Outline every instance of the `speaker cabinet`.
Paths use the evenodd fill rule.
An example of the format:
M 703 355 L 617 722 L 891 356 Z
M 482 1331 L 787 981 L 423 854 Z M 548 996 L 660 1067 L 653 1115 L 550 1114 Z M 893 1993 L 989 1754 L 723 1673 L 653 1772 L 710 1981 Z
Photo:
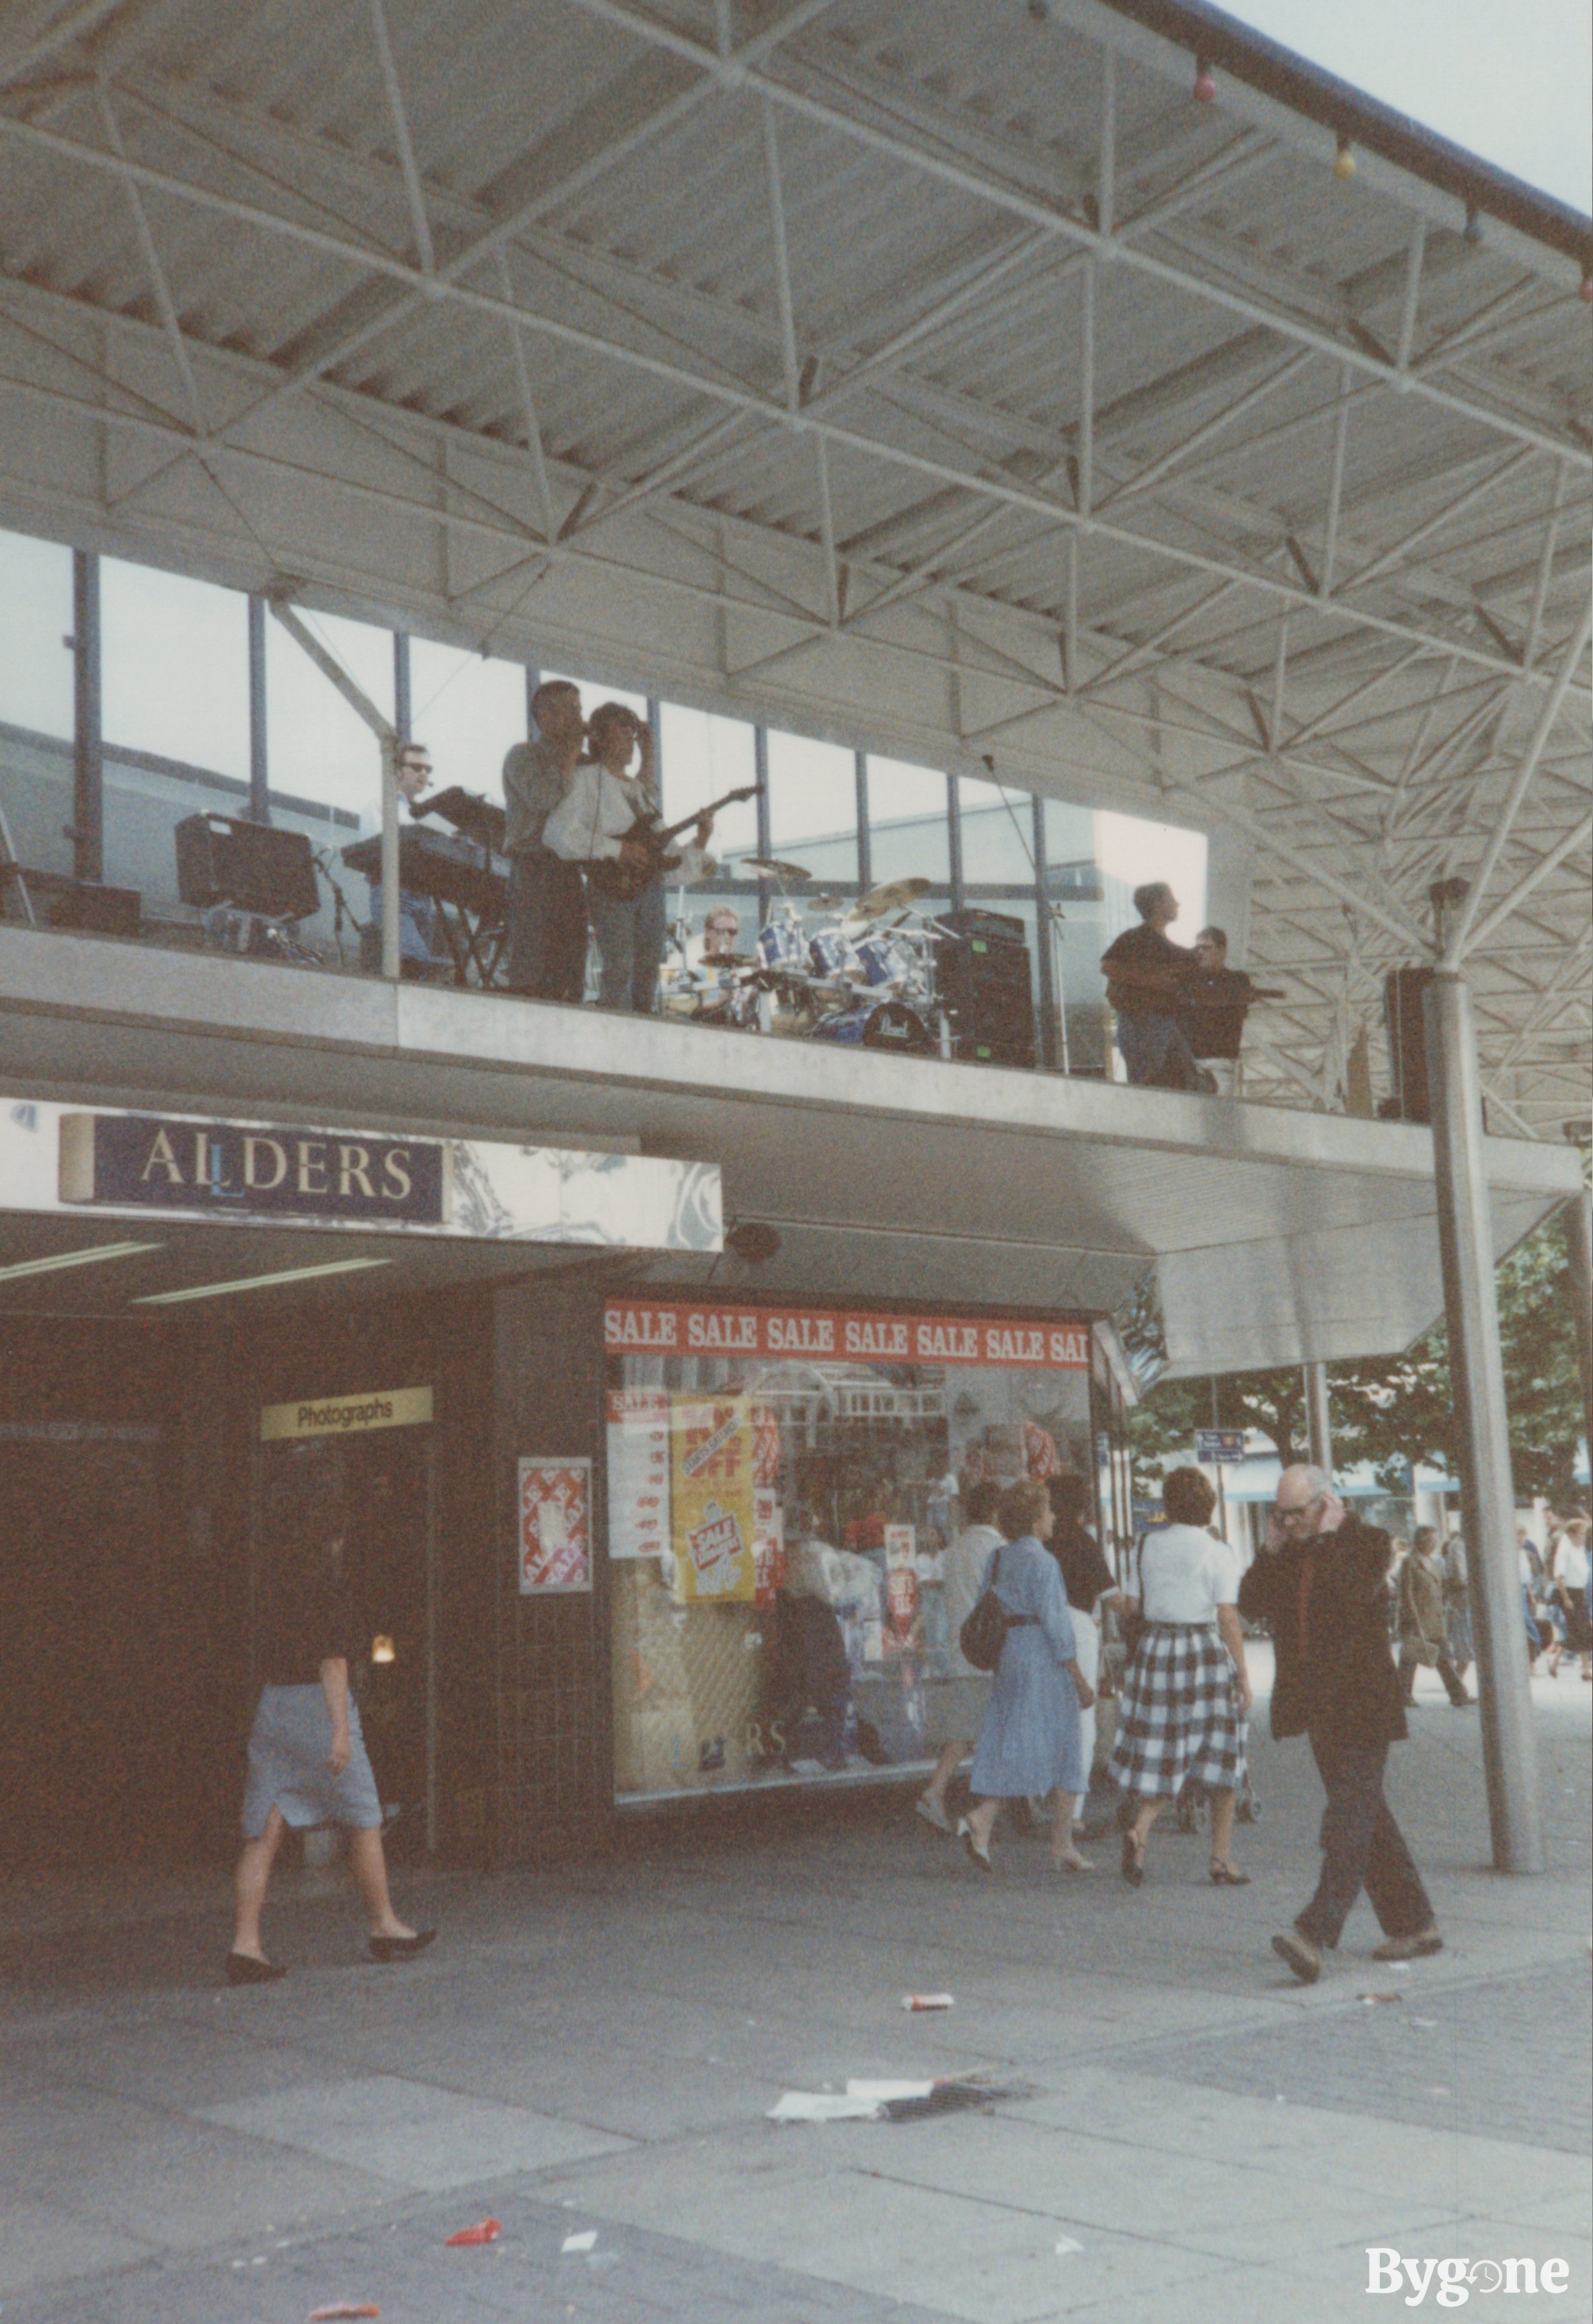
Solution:
M 320 905 L 312 849 L 308 835 L 215 814 L 202 813 L 186 818 L 175 827 L 179 893 L 184 902 L 202 909 L 224 904 L 269 918 L 297 920 L 313 916 Z
M 1416 966 L 1390 971 L 1385 980 L 1385 1001 L 1394 1092 L 1386 1117 L 1428 1124 L 1432 1118 L 1428 1080 L 1424 1001 L 1434 973 L 1430 966 Z

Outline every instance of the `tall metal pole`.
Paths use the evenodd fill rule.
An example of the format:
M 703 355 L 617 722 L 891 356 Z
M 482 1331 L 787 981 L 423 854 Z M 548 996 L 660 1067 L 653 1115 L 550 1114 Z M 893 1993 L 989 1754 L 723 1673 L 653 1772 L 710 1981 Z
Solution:
M 1045 1068 L 1054 1070 L 1057 1063 L 1057 1006 L 1045 846 L 1045 799 L 1037 793 L 1031 798 L 1036 914 L 1037 989 L 1041 1060 Z
M 1593 1447 L 1593 1214 L 1589 1214 L 1593 1197 L 1586 1186 L 1564 1207 L 1563 1215 L 1570 1267 L 1570 1287 L 1583 1411 L 1586 1441 Z
M 266 604 L 262 596 L 252 593 L 247 599 L 247 650 L 249 736 L 249 819 L 261 824 L 271 823 L 267 735 L 266 662 Z
M 104 816 L 102 663 L 99 559 L 93 551 L 73 551 L 74 746 L 74 786 L 72 826 L 73 875 L 78 881 L 98 883 L 104 880 Z
M 1311 1464 L 1331 1474 L 1332 1468 L 1332 1443 L 1329 1387 L 1325 1362 L 1314 1361 L 1303 1365 L 1307 1430 L 1308 1455 Z
M 856 829 L 859 895 L 868 892 L 872 885 L 868 766 L 867 753 L 860 750 L 854 753 L 854 774 L 856 806 Z
M 760 860 L 767 860 L 772 852 L 770 806 L 769 789 L 768 730 L 761 724 L 754 726 L 754 773 L 758 788 L 755 806 L 757 850 Z M 760 928 L 767 923 L 772 897 L 771 883 L 761 877 L 759 882 L 758 918 Z
M 410 641 L 406 633 L 394 632 L 394 735 L 382 748 L 381 864 L 382 881 L 382 975 L 385 981 L 399 982 L 401 976 L 400 803 L 398 768 L 401 747 L 409 740 L 411 712 Z
M 1545 1868 L 1541 1797 L 1515 1532 L 1515 1513 L 1478 1071 L 1469 989 L 1459 975 L 1440 971 L 1428 988 L 1425 1003 L 1439 1226 L 1453 1403 L 1459 1443 L 1463 1523 L 1475 1630 L 1484 1760 L 1495 1869 L 1539 1874 Z

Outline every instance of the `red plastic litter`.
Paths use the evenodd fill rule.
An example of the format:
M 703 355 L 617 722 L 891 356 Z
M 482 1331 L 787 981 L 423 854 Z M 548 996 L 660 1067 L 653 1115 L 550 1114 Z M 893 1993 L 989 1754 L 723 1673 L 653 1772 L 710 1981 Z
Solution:
M 333 2319 L 368 2319 L 379 2318 L 381 2314 L 380 2307 L 374 2303 L 338 2302 L 318 2308 L 310 2313 L 309 2324 L 333 2324 Z
M 447 2247 L 491 2245 L 502 2233 L 501 2224 L 495 2218 L 489 2217 L 470 2227 L 461 2229 L 445 2239 Z

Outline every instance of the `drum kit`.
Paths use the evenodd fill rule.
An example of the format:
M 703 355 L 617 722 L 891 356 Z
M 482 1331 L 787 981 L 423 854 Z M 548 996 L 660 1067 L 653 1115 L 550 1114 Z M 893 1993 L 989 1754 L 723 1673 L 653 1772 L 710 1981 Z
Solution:
M 664 1012 L 727 1028 L 915 1055 L 952 1056 L 951 1023 L 937 999 L 936 946 L 950 932 L 918 908 L 934 883 L 918 876 L 874 887 L 851 904 L 824 893 L 802 904 L 787 892 L 812 878 L 804 867 L 773 857 L 746 859 L 739 868 L 743 874 L 775 886 L 780 894 L 756 935 L 755 951 L 689 957 L 684 918 L 674 927 L 674 955 L 662 978 Z

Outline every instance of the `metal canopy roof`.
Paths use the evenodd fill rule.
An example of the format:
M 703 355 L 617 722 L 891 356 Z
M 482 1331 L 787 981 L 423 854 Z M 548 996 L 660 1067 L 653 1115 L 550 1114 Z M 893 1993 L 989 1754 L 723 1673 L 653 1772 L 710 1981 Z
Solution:
M 0 56 L 0 513 L 6 522 L 666 691 L 677 698 L 1074 798 L 1202 825 L 1255 859 L 1248 964 L 1291 994 L 1256 1054 L 1252 1090 L 1331 1102 L 1386 965 L 1430 950 L 1429 882 L 1473 878 L 1450 958 L 1467 956 L 1496 1119 L 1546 1130 L 1588 1109 L 1588 571 L 1593 434 L 1585 274 L 1593 226 L 1278 51 L 1213 10 L 1165 0 L 384 0 L 334 12 L 306 0 L 36 0 L 7 10 Z M 1216 65 L 1216 102 L 1191 94 L 1196 53 Z M 1331 168 L 1341 137 L 1358 162 L 1349 183 Z
M 308 1030 L 303 975 L 268 964 L 176 953 L 152 955 L 136 991 L 116 978 L 125 950 L 94 938 L 0 927 L 0 1010 L 10 1091 L 39 1097 L 181 1111 L 557 1144 L 640 1139 L 644 1152 L 717 1164 L 726 1219 L 772 1223 L 780 1247 L 766 1263 L 680 1254 L 653 1261 L 650 1279 L 679 1286 L 1055 1310 L 1112 1311 L 1156 1265 L 1174 1368 L 1211 1371 L 1398 1351 L 1425 1332 L 1441 1308 L 1432 1132 L 1412 1125 L 1367 1122 L 975 1065 L 904 1058 L 363 979 L 315 980 L 324 1005 Z M 1578 1188 L 1579 1159 L 1568 1146 L 1490 1139 L 1486 1152 L 1496 1250 L 1506 1251 Z M 0 1314 L 124 1296 L 115 1268 L 0 1284 Z M 503 1251 L 452 1242 L 416 1259 L 428 1283 L 501 1270 Z M 0 1216 L 0 1266 L 83 1226 Z M 339 1296 L 357 1299 L 403 1286 L 410 1264 L 389 1235 L 380 1277 L 348 1277 Z

